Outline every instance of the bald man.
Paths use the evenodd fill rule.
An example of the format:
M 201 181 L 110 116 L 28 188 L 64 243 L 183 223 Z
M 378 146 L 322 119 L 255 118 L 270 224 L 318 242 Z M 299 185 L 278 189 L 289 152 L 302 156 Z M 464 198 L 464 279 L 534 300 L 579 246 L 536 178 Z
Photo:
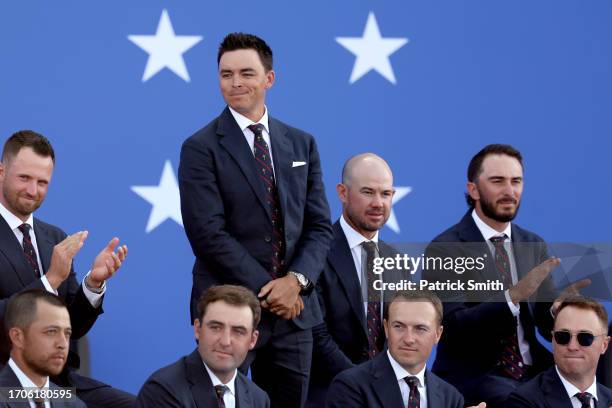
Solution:
M 313 357 L 310 388 L 307 407 L 323 407 L 327 389 L 335 375 L 355 365 L 368 360 L 381 351 L 384 345 L 380 298 L 368 303 L 367 288 L 372 289 L 372 275 L 368 276 L 368 254 L 378 257 L 394 257 L 397 253 L 393 248 L 378 239 L 378 232 L 384 225 L 389 217 L 394 193 L 392 171 L 384 159 L 372 153 L 365 153 L 350 158 L 344 165 L 341 183 L 337 184 L 337 193 L 342 205 L 342 215 L 332 228 L 334 234 L 324 269 L 317 283 L 317 292 L 324 319 L 323 323 L 313 328 Z M 369 299 L 376 299 L 376 294 Z

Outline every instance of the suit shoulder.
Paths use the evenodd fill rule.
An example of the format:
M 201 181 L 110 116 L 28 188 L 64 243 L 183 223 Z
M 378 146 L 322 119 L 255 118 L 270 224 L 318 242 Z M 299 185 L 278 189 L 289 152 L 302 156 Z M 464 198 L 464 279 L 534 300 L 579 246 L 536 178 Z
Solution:
M 544 242 L 543 238 L 537 234 L 533 232 L 523 228 L 515 224 L 513 224 L 515 231 L 520 233 L 522 239 L 520 240 L 523 242 Z
M 165 386 L 172 387 L 176 385 L 179 380 L 185 378 L 186 374 L 185 357 L 183 357 L 175 362 L 171 364 L 161 368 L 154 372 L 147 380 L 145 384 L 154 382 Z
M 191 144 L 208 144 L 216 140 L 217 140 L 217 130 L 220 118 L 219 116 L 210 121 L 210 122 L 190 136 L 184 141 L 182 146 L 184 147 Z
M 454 242 L 459 240 L 459 236 L 462 228 L 460 222 L 448 228 L 439 234 L 434 238 L 433 238 L 432 242 Z
M 269 400 L 267 393 L 256 384 L 245 376 L 242 373 L 238 372 L 238 376 L 242 381 L 248 387 L 250 392 L 253 396 L 253 401 L 256 401 L 258 403 L 264 403 L 263 406 L 268 406 Z M 256 406 L 259 407 L 259 405 Z
M 369 360 L 365 362 L 345 370 L 339 373 L 334 379 L 334 381 L 342 381 L 352 383 L 367 384 L 371 381 L 368 380 L 371 375 L 373 360 Z
M 462 406 L 464 400 L 463 395 L 451 384 L 447 382 L 429 370 L 427 375 L 431 384 L 432 382 L 435 387 L 440 389 L 445 396 L 449 399 L 460 401 Z
M 56 226 L 43 221 L 38 218 L 34 218 L 34 222 L 35 228 L 39 228 L 43 230 L 48 234 L 51 236 L 58 237 L 65 237 L 66 233 L 60 228 Z
M 286 128 L 291 137 L 295 139 L 301 139 L 310 143 L 315 139 L 311 134 L 300 129 L 287 124 L 286 123 L 274 118 L 271 118 L 268 120 L 276 122 L 276 125 Z

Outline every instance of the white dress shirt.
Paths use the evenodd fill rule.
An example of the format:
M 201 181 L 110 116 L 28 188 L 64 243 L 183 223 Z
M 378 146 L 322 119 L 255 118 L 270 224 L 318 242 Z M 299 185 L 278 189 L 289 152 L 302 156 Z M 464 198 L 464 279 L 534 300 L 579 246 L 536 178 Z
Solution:
M 228 106 L 229 110 L 241 129 L 252 152 L 254 155 L 254 144 L 255 134 L 247 127 L 253 124 L 261 124 L 264 128 L 262 132 L 262 136 L 268 146 L 273 171 L 274 173 L 274 165 L 272 147 L 269 132 L 267 107 L 264 106 L 264 113 L 262 117 L 258 122 L 254 122 L 250 119 L 242 115 L 230 107 Z
M 226 408 L 236 408 L 235 380 L 237 375 L 237 370 L 235 370 L 233 376 L 228 383 L 224 384 L 210 369 L 204 362 L 205 368 L 212 382 L 213 387 L 217 385 L 224 385 L 228 387 L 228 390 L 224 393 L 223 398 Z
M 40 388 L 36 385 L 30 379 L 17 365 L 12 358 L 9 358 L 8 364 L 14 372 L 20 383 L 22 388 Z M 49 377 L 47 377 L 46 382 L 41 388 L 48 389 L 50 385 Z M 52 408 L 48 399 L 44 401 L 45 408 Z M 33 400 L 28 400 L 29 404 L 31 408 L 36 408 Z
M 555 369 L 567 393 L 573 408 L 581 408 L 581 401 L 574 395 L 581 392 L 580 390 L 564 378 L 560 372 L 557 366 L 555 364 Z M 589 405 L 593 408 L 595 407 L 595 401 L 597 398 L 597 392 L 596 377 L 594 377 L 593 382 L 585 391 L 591 394 L 592 398 Z
M 511 224 L 509 223 L 504 231 L 500 232 L 492 228 L 480 219 L 475 209 L 472 212 L 472 216 L 477 227 L 483 236 L 490 250 L 491 254 L 495 255 L 495 249 L 493 244 L 489 239 L 493 237 L 505 234 L 506 238 L 503 245 L 508 255 L 510 263 L 511 275 L 513 285 L 518 282 L 518 277 L 515 259 L 513 254 L 511 230 Z M 512 302 L 507 289 L 504 293 L 509 308 L 513 316 L 517 317 L 517 333 L 519 349 L 524 363 L 528 365 L 532 365 L 532 361 L 529 344 L 525 339 L 524 330 L 519 318 L 520 310 L 520 304 L 517 305 Z
M 426 364 L 419 373 L 415 374 L 410 373 L 401 366 L 392 356 L 387 349 L 387 355 L 388 357 L 398 382 L 403 401 L 403 406 L 407 406 L 408 404 L 410 389 L 404 378 L 408 376 L 415 376 L 419 380 L 419 384 L 417 388 L 420 396 L 420 408 L 427 408 L 427 397 L 425 380 Z
M 25 222 L 23 221 L 12 213 L 0 202 L 0 215 L 7 223 L 14 234 L 20 246 L 23 244 L 23 234 L 18 227 L 24 223 L 28 224 L 30 227 L 30 238 L 35 251 L 38 265 L 41 272 L 46 272 L 43 267 L 40 257 L 38 249 L 36 236 L 34 228 L 34 221 L 32 213 Z M 90 291 L 84 283 L 84 279 L 82 283 L 84 294 L 89 301 L 93 308 L 97 308 L 101 302 L 107 286 L 103 284 L 101 293 L 97 293 Z M 46 290 L 57 295 L 57 293 L 50 284 L 45 274 L 40 278 Z M 88 273 L 85 278 L 89 275 L 89 271 Z

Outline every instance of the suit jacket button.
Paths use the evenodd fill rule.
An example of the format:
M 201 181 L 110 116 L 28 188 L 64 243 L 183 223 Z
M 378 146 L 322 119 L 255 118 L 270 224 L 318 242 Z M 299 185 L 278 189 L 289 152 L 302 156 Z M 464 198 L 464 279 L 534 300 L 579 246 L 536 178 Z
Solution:
M 265 236 L 264 240 L 268 243 L 271 242 L 271 237 L 269 236 Z

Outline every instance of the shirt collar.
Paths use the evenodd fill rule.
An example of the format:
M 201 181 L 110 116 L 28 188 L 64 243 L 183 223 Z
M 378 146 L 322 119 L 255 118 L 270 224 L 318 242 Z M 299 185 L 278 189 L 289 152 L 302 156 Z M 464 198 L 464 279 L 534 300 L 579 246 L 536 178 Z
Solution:
M 377 230 L 374 236 L 371 240 L 366 238 L 358 232 L 351 226 L 348 223 L 345 219 L 343 215 L 341 215 L 340 220 L 340 224 L 343 230 L 344 234 L 347 239 L 349 246 L 351 250 L 360 245 L 364 242 L 370 241 L 378 243 L 378 232 Z
M 396 377 L 397 381 L 403 381 L 405 377 L 414 376 L 419 380 L 419 387 L 425 387 L 425 381 L 424 377 L 426 369 L 426 364 L 423 368 L 419 373 L 415 374 L 410 373 L 406 370 L 394 359 L 389 350 L 387 350 L 387 355 L 388 357 Z
M 24 223 L 23 221 L 11 212 L 0 202 L 0 214 L 8 224 L 11 230 L 14 230 Z M 27 224 L 33 229 L 33 214 L 31 214 L 25 222 Z
M 22 387 L 25 388 L 29 387 L 32 388 L 38 388 L 38 386 L 32 382 L 30 378 L 25 374 L 15 362 L 11 357 L 8 362 L 8 364 L 11 368 L 17 377 Z M 42 388 L 49 388 L 50 384 L 49 377 L 47 377 L 45 383 Z
M 576 393 L 581 393 L 581 391 L 571 383 L 564 378 L 555 364 L 555 369 L 570 399 L 575 396 Z M 593 382 L 585 391 L 591 394 L 594 399 L 597 399 L 597 394 L 596 377 L 594 377 Z
M 508 224 L 505 230 L 501 233 L 492 228 L 481 219 L 478 215 L 475 209 L 472 212 L 472 217 L 477 227 L 480 231 L 487 243 L 492 237 L 499 236 L 504 233 L 508 238 L 511 242 L 512 237 L 511 236 L 511 223 Z
M 212 382 L 213 386 L 213 387 L 217 385 L 224 385 L 228 387 L 230 393 L 235 396 L 235 381 L 237 374 L 237 369 L 234 370 L 234 373 L 232 377 L 228 383 L 224 384 L 210 369 L 206 364 L 207 363 L 203 362 L 206 370 Z
M 258 122 L 254 122 L 250 119 L 239 113 L 232 108 L 228 105 L 229 110 L 243 132 L 251 125 L 255 123 L 258 123 L 264 126 L 265 130 L 269 135 L 268 116 L 267 108 L 268 107 L 264 106 L 264 114 Z

